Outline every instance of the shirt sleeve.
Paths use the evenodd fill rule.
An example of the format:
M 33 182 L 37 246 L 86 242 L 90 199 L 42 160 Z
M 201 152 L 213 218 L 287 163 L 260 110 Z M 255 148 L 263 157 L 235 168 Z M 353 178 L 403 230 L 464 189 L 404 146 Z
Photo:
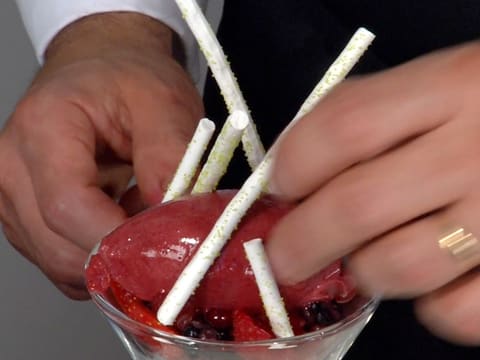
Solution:
M 181 15 L 174 0 L 48 0 L 16 0 L 19 9 L 24 23 L 33 45 L 39 62 L 43 62 L 43 55 L 48 45 L 55 35 L 67 25 L 83 17 L 98 13 L 116 11 L 130 11 L 145 14 L 161 21 L 174 30 L 181 38 L 185 47 L 186 59 L 186 66 L 198 88 L 202 88 L 206 74 L 206 64 L 200 52 L 193 36 Z M 199 4 L 205 12 L 212 26 L 216 30 L 220 21 L 223 5 L 223 0 L 198 0 Z

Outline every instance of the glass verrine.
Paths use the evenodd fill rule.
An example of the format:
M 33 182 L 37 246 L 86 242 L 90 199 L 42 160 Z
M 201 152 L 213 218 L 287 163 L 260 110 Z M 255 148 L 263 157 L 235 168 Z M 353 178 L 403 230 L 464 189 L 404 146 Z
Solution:
M 236 359 L 249 360 L 308 359 L 325 360 L 341 360 L 373 314 L 378 304 L 378 300 L 359 297 L 350 302 L 346 309 L 346 316 L 340 321 L 323 329 L 290 338 L 248 342 L 222 341 L 205 341 L 163 332 L 133 320 L 118 309 L 115 305 L 115 300 L 104 294 L 91 292 L 92 300 L 100 311 L 106 318 L 133 360 L 175 360 L 188 359 L 223 360 Z M 91 255 L 95 254 L 98 248 L 96 246 Z

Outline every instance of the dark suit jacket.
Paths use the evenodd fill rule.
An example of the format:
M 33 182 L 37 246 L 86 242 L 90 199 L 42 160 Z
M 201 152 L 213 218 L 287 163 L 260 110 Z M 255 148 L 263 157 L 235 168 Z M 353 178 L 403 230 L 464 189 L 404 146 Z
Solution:
M 268 146 L 293 116 L 300 105 L 357 28 L 362 25 L 378 35 L 373 45 L 355 68 L 354 73 L 368 73 L 391 67 L 436 49 L 476 39 L 480 33 L 480 0 L 406 0 L 400 1 L 378 0 L 286 0 L 267 1 L 258 0 L 226 0 L 224 16 L 220 28 L 219 37 L 246 98 L 264 143 Z M 444 342 L 432 336 L 415 321 L 410 302 L 392 302 L 383 303 L 372 321 L 347 356 L 348 360 L 423 359 L 480 359 L 480 348 L 462 348 Z M 214 82 L 211 78 L 207 81 L 205 99 L 207 115 L 217 121 L 223 121 L 226 116 L 225 107 Z M 225 187 L 238 186 L 249 172 L 240 150 L 221 185 Z

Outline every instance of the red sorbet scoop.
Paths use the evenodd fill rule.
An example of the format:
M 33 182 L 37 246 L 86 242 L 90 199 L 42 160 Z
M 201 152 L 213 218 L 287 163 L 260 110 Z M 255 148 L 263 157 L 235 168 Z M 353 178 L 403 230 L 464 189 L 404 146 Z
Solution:
M 93 257 L 87 270 L 88 289 L 99 292 L 108 290 L 111 279 L 141 299 L 157 303 L 162 301 L 200 244 L 206 237 L 227 204 L 236 193 L 232 189 L 188 197 L 154 207 L 135 216 L 103 239 L 97 255 Z M 192 297 L 191 303 L 200 308 L 246 309 L 261 310 L 262 306 L 253 274 L 244 253 L 243 242 L 256 238 L 268 239 L 268 232 L 277 221 L 290 210 L 291 206 L 268 197 L 263 197 L 252 206 Z M 314 301 L 326 301 L 334 299 L 339 302 L 349 301 L 354 294 L 353 285 L 342 274 L 340 260 L 306 281 L 294 286 L 281 286 L 280 290 L 287 308 L 298 307 Z

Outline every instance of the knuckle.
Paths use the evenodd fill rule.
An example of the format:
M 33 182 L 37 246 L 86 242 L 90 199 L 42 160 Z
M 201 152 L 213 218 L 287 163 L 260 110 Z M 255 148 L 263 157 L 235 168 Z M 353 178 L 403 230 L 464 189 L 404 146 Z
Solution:
M 43 255 L 41 255 L 41 260 L 39 262 L 39 266 L 42 270 L 54 283 L 61 282 L 64 275 L 62 271 L 63 266 L 62 264 L 63 260 L 61 256 L 55 251 L 53 251 L 47 254 L 43 253 L 46 252 L 42 250 Z M 49 260 L 44 260 L 46 257 Z
M 39 91 L 33 91 L 21 99 L 16 106 L 13 115 L 18 121 L 24 121 L 34 116 L 38 109 L 45 106 L 45 98 L 41 95 Z
M 44 273 L 55 283 L 62 283 L 75 285 L 78 281 L 77 279 L 82 277 L 82 269 L 78 265 L 78 261 L 70 251 L 60 246 L 56 248 L 42 249 L 41 250 L 39 265 Z M 78 266 L 78 271 L 73 270 Z
M 412 251 L 409 247 L 403 248 L 384 246 L 381 239 L 377 239 L 375 243 L 358 251 L 349 258 L 348 265 L 358 282 L 358 286 L 366 292 L 370 294 L 382 294 L 384 298 L 407 297 L 412 297 L 425 292 L 432 287 L 432 275 L 420 267 L 408 261 L 409 257 L 407 253 Z
M 389 297 L 408 296 L 406 297 L 416 296 L 430 290 L 432 287 L 432 277 L 428 272 L 421 268 L 408 263 L 405 259 L 409 259 L 399 254 L 393 254 L 395 252 L 391 252 L 394 256 L 388 256 L 384 257 L 385 265 L 384 269 L 389 269 L 384 273 L 385 281 L 384 279 L 386 290 L 385 295 Z
M 36 131 L 37 127 L 41 125 L 42 121 L 38 121 L 42 118 L 42 114 L 45 114 L 51 106 L 52 102 L 52 98 L 47 91 L 41 91 L 37 90 L 32 92 L 19 101 L 14 111 L 10 120 L 11 125 L 15 127 L 16 133 L 25 144 L 29 144 L 25 137 Z
M 190 118 L 196 119 L 200 119 L 204 111 L 202 99 L 189 79 L 185 77 L 182 72 L 178 78 L 178 80 L 173 83 L 169 81 L 158 81 L 154 84 L 155 88 L 155 99 L 159 100 L 156 94 L 160 94 L 169 104 L 171 104 L 180 111 L 186 112 Z
M 34 117 L 34 109 L 37 105 L 34 105 L 34 100 L 31 101 L 32 97 L 26 97 L 19 102 L 16 107 L 11 117 L 10 121 L 15 127 L 20 134 L 22 134 L 30 129 L 28 125 L 30 121 L 30 119 Z
M 1 225 L 0 230 L 5 236 L 5 237 L 15 250 L 17 250 L 19 253 L 28 258 L 31 258 L 31 256 L 27 256 L 27 250 L 19 239 L 15 230 L 14 229 L 13 225 L 4 218 L 1 219 L 2 224 Z
M 55 232 L 61 229 L 63 224 L 67 221 L 68 211 L 68 196 L 62 195 L 61 190 L 49 196 L 42 196 L 38 198 L 39 207 L 42 217 L 46 224 L 48 228 Z
M 341 226 L 345 226 L 351 234 L 360 234 L 363 236 L 370 236 L 374 233 L 382 219 L 381 207 L 377 198 L 375 190 L 371 185 L 362 180 L 352 181 L 342 179 L 335 184 L 331 183 L 334 187 L 331 200 L 329 198 L 329 203 L 333 212 L 333 217 L 337 219 L 341 222 Z
M 201 103 L 195 101 L 196 97 L 190 95 L 178 88 L 169 86 L 166 84 L 162 83 L 158 85 L 159 91 L 164 102 L 168 103 L 178 112 L 186 114 L 185 118 L 192 119 L 200 119 L 203 109 Z

